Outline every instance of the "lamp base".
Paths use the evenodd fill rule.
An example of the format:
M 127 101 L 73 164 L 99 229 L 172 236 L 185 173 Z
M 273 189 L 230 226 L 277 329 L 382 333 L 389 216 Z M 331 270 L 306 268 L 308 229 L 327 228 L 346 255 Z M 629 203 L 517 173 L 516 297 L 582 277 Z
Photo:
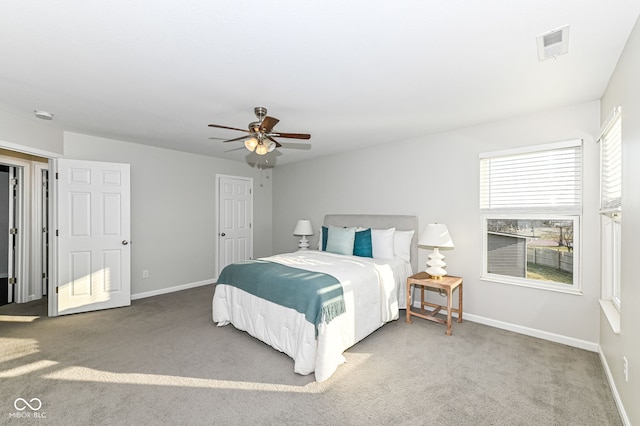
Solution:
M 444 256 L 440 253 L 438 248 L 436 247 L 432 253 L 428 256 L 426 272 L 435 279 L 440 278 L 447 275 L 447 271 L 443 268 L 447 265 L 444 261 Z
M 434 268 L 427 268 L 425 272 L 433 279 L 440 279 L 443 277 L 447 275 L 446 271 L 442 269 Z
M 302 250 L 308 250 L 309 246 L 309 241 L 304 235 L 300 240 L 299 245 L 299 249 Z

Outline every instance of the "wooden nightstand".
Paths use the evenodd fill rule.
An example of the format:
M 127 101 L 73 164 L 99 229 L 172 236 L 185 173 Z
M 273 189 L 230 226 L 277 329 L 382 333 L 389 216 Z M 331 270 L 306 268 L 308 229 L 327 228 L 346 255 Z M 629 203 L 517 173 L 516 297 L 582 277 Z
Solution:
M 440 278 L 434 278 L 425 272 L 420 272 L 415 274 L 407 279 L 407 296 L 406 322 L 411 323 L 411 316 L 415 316 L 432 321 L 447 325 L 446 335 L 451 335 L 452 312 L 456 312 L 458 316 L 457 322 L 461 324 L 463 315 L 463 291 L 462 278 L 453 276 L 444 276 Z M 447 307 L 424 301 L 424 292 L 427 287 L 446 291 L 447 301 Z M 420 312 L 411 311 L 411 286 L 419 286 L 421 291 L 420 304 Z M 458 288 L 458 309 L 452 307 L 452 299 L 453 291 Z M 447 311 L 447 321 L 435 316 L 445 307 Z M 426 305 L 435 309 L 428 314 L 424 308 Z

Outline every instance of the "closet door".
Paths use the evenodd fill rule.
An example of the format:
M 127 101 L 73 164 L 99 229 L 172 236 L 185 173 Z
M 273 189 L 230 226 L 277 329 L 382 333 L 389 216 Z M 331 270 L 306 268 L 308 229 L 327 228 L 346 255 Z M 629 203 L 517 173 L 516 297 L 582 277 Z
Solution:
M 218 176 L 218 266 L 217 275 L 226 265 L 244 260 L 251 259 L 253 255 L 252 240 L 252 179 L 227 176 Z

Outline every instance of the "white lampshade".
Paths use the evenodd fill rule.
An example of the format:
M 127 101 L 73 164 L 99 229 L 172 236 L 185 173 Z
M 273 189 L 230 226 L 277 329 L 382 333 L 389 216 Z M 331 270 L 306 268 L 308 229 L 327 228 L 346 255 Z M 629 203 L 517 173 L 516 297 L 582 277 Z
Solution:
M 252 137 L 244 141 L 244 144 L 247 150 L 253 152 L 258 144 L 258 140 L 254 137 Z
M 304 236 L 313 235 L 314 231 L 311 223 L 310 220 L 298 220 L 294 230 L 292 234 L 299 236 Z
M 259 143 L 255 151 L 258 155 L 264 155 L 269 151 L 264 143 Z
M 453 242 L 450 236 L 446 225 L 434 223 L 436 224 L 428 224 L 423 231 L 418 243 L 419 246 L 435 248 L 435 247 L 442 248 L 454 248 Z
M 298 236 L 302 236 L 299 243 L 299 248 L 302 250 L 307 250 L 309 246 L 309 241 L 305 236 L 313 235 L 314 231 L 310 220 L 303 219 L 305 220 L 298 220 L 294 230 L 293 234 Z
M 433 248 L 433 252 L 428 256 L 426 272 L 433 277 L 440 278 L 446 275 L 444 257 L 439 251 L 440 248 L 453 248 L 454 245 L 447 228 L 445 224 L 428 224 L 425 228 L 419 240 L 418 245 L 424 247 L 429 247 Z

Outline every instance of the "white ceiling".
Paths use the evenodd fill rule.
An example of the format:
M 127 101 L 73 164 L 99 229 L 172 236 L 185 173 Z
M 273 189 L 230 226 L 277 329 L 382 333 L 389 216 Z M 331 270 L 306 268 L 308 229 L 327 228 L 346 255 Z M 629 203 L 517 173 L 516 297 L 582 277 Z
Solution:
M 249 0 L 116 0 L 104 1 L 2 0 L 0 19 L 0 109 L 36 120 L 33 110 L 48 110 L 56 116 L 50 125 L 70 131 L 243 161 L 247 150 L 224 151 L 242 146 L 241 142 L 223 143 L 210 137 L 234 138 L 242 133 L 206 127 L 210 123 L 242 128 L 255 119 L 253 108 L 260 104 L 281 121 L 274 130 L 311 134 L 311 150 L 280 149 L 277 165 L 376 144 L 390 144 L 423 135 L 547 109 L 599 100 L 640 11 L 640 0 L 467 0 L 267 1 Z M 569 53 L 548 61 L 538 62 L 535 36 L 570 24 Z

